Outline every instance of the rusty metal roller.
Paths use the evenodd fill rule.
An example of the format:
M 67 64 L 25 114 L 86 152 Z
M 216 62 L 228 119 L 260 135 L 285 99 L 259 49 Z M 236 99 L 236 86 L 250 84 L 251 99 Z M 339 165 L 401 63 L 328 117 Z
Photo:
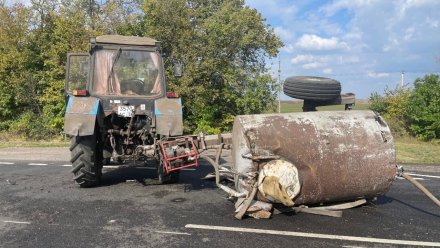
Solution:
M 381 117 L 371 111 L 335 111 L 330 112 L 316 112 L 252 115 L 236 116 L 233 127 L 233 169 L 242 174 L 261 171 L 268 162 L 275 160 L 288 161 L 296 167 L 299 177 L 300 190 L 293 196 L 295 205 L 306 204 L 312 204 L 350 200 L 360 198 L 371 198 L 385 193 L 389 188 L 397 173 L 394 142 L 388 126 Z M 240 192 L 249 191 L 250 187 L 244 177 L 235 176 L 236 190 Z

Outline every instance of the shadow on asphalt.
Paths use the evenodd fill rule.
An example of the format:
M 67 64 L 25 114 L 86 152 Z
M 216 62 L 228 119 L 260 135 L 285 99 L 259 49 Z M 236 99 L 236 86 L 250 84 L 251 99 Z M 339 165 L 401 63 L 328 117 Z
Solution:
M 433 213 L 427 211 L 415 206 L 401 200 L 391 197 L 389 197 L 385 195 L 378 197 L 378 199 L 373 203 L 376 205 L 383 205 L 388 204 L 394 201 L 399 203 L 405 206 L 426 214 L 429 215 L 436 217 L 440 217 L 440 215 Z
M 148 164 L 146 168 L 142 166 L 127 165 L 127 167 L 122 166 L 120 167 L 103 173 L 100 186 L 107 186 L 116 185 L 121 183 L 125 183 L 132 180 L 136 181 L 146 186 L 154 185 L 158 185 L 159 183 L 157 179 L 157 172 L 154 168 L 154 165 Z M 200 190 L 206 188 L 216 188 L 214 180 L 207 180 L 201 179 L 208 174 L 214 171 L 212 167 L 207 165 L 203 163 L 197 167 L 190 167 L 190 169 L 196 169 L 194 170 L 181 170 L 179 178 L 177 184 L 184 184 L 186 190 Z

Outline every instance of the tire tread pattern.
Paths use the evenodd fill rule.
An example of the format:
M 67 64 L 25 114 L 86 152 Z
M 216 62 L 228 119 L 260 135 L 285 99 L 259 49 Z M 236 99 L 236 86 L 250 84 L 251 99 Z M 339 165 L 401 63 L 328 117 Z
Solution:
M 287 78 L 283 86 L 283 92 L 288 96 L 299 99 L 308 100 L 318 100 L 316 101 L 330 100 L 339 97 L 341 92 L 341 86 L 339 81 L 332 79 L 328 78 L 316 77 L 309 77 L 299 76 L 297 77 L 293 77 Z
M 97 143 L 95 134 L 88 136 L 76 136 L 72 137 L 70 146 L 71 152 L 71 157 L 72 169 L 71 171 L 74 175 L 74 180 L 82 187 L 92 187 L 98 185 L 100 182 L 102 171 L 102 166 L 99 152 L 100 150 Z

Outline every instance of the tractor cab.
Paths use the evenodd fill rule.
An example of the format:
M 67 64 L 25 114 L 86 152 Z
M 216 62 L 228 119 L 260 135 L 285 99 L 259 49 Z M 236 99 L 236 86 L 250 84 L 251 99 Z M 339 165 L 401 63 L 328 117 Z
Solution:
M 161 98 L 165 97 L 166 90 L 164 73 L 160 42 L 148 37 L 130 37 L 115 35 L 103 35 L 105 36 L 91 37 L 89 45 L 89 53 L 76 53 L 68 54 L 65 92 L 69 95 L 74 96 L 92 96 L 100 99 L 106 115 L 119 111 L 123 115 L 131 115 L 126 111 L 132 108 L 119 108 L 122 102 L 128 102 L 130 106 L 139 106 L 136 109 L 136 114 L 149 114 L 147 110 L 151 110 L 155 99 Z

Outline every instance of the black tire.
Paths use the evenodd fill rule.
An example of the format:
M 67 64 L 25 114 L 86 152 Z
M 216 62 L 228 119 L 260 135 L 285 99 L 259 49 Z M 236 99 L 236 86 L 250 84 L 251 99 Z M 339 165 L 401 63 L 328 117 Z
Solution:
M 162 157 L 162 155 L 160 155 L 160 163 L 158 169 L 158 178 L 159 184 L 163 184 L 176 183 L 179 181 L 180 174 L 180 170 L 175 171 L 168 173 L 166 173 Z
M 180 175 L 180 171 L 178 170 L 176 171 L 174 171 L 167 174 L 164 172 L 158 172 L 158 178 L 159 184 L 166 184 L 177 183 L 179 180 Z
M 91 135 L 89 136 L 76 136 L 72 137 L 70 146 L 71 156 L 72 169 L 71 171 L 74 175 L 74 180 L 82 187 L 92 187 L 100 184 L 101 177 L 102 173 L 102 163 L 103 159 L 102 152 L 102 147 L 100 147 L 99 137 L 96 135 Z
M 299 99 L 308 100 L 322 101 L 331 100 L 336 98 L 340 96 L 341 90 L 341 86 L 339 81 L 333 79 L 320 77 L 305 76 L 287 77 L 283 86 L 283 92 L 288 96 Z

